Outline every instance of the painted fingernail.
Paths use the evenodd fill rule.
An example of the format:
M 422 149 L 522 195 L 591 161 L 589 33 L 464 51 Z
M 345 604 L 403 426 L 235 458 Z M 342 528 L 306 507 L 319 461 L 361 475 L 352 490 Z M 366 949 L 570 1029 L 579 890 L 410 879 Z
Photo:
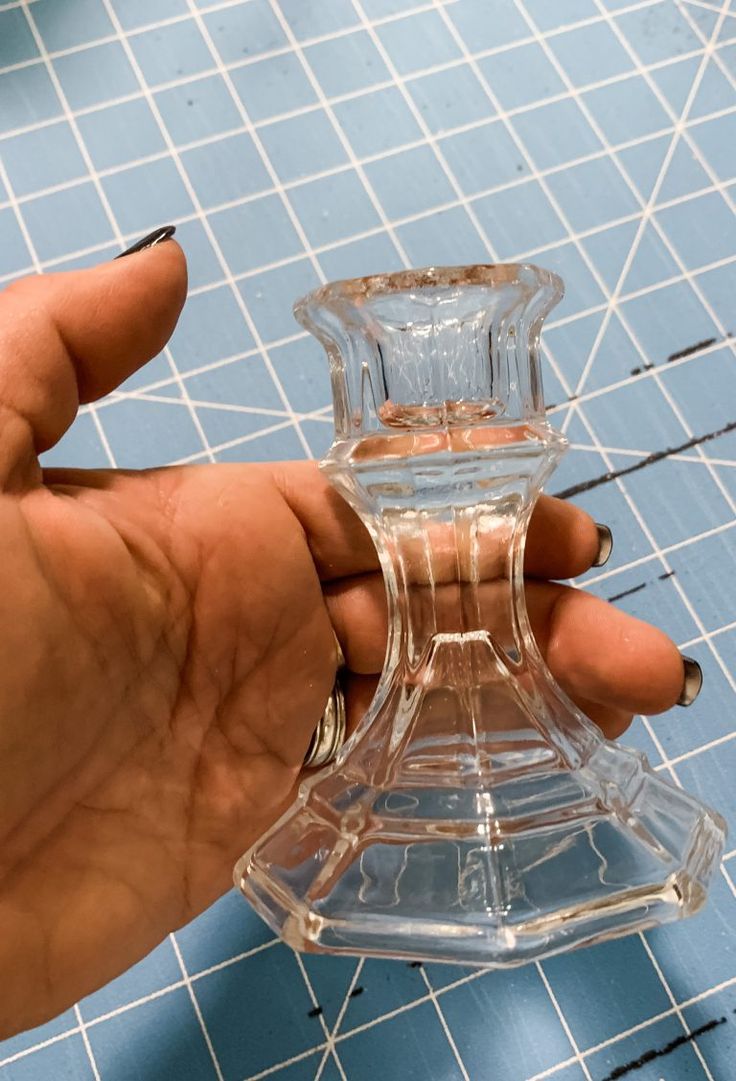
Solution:
M 158 228 L 142 238 L 118 255 L 117 259 L 148 249 L 170 238 L 175 234 L 176 228 L 174 225 L 166 225 Z
M 688 707 L 696 700 L 702 688 L 703 682 L 703 675 L 702 670 L 698 662 L 692 658 L 682 655 L 684 671 L 684 677 L 682 689 L 680 696 L 677 701 L 677 705 L 683 707 Z
M 607 525 L 600 523 L 596 523 L 599 547 L 596 557 L 592 564 L 592 567 L 601 567 L 605 565 L 609 559 L 613 549 L 613 538 L 611 530 Z

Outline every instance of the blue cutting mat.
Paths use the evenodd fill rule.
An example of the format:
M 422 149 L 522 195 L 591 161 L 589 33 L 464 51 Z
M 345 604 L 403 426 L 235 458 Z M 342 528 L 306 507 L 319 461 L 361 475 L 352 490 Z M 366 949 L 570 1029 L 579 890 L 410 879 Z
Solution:
M 587 579 L 592 590 L 663 626 L 704 667 L 706 687 L 693 709 L 637 723 L 630 737 L 668 775 L 736 819 L 736 578 L 735 571 L 736 432 L 712 436 L 736 420 L 736 11 L 716 0 L 238 0 L 15 0 L 0 6 L 0 283 L 27 273 L 96 263 L 158 224 L 173 220 L 189 257 L 192 296 L 169 349 L 106 401 L 86 409 L 48 461 L 93 466 L 320 456 L 331 440 L 329 389 L 321 351 L 290 319 L 292 299 L 322 280 L 413 265 L 530 258 L 564 275 L 568 295 L 546 330 L 546 393 L 573 447 L 550 487 L 554 492 L 620 469 L 620 479 L 588 488 L 577 499 L 616 534 L 612 563 Z M 727 857 L 706 912 L 691 922 L 504 974 L 385 962 L 296 957 L 274 938 L 238 897 L 231 895 L 125 975 L 49 1025 L 0 1045 L 1 1081 L 241 1081 L 246 1078 L 516 1081 L 599 1081 L 638 1059 L 632 1081 L 731 1081 L 736 1075 L 736 860 Z M 626 473 L 654 451 L 674 448 L 668 458 Z

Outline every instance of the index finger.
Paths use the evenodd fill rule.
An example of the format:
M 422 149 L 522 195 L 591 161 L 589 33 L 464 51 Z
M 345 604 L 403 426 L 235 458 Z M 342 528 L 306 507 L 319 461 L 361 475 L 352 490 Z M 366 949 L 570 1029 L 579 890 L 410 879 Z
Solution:
M 379 561 L 368 531 L 353 510 L 331 485 L 315 462 L 283 462 L 271 467 L 274 480 L 291 509 L 302 525 L 321 580 L 325 582 L 378 570 Z M 542 495 L 538 501 L 528 530 L 525 570 L 528 575 L 545 579 L 574 577 L 590 568 L 598 552 L 599 540 L 596 524 L 589 515 L 569 502 Z
M 125 259 L 111 261 L 92 268 L 31 277 L 13 283 L 0 293 L 0 411 L 3 415 L 2 438 L 3 463 L 43 451 L 56 443 L 74 419 L 80 402 L 93 401 L 108 393 L 163 348 L 176 324 L 186 293 L 186 264 L 183 252 L 175 242 L 169 241 Z M 8 420 L 15 420 L 19 436 L 13 439 Z

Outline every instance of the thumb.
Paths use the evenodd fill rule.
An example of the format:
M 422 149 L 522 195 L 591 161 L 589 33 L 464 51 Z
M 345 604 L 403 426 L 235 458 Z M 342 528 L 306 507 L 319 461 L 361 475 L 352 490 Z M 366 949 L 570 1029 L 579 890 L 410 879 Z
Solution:
M 186 260 L 177 243 L 169 241 L 91 269 L 26 278 L 14 283 L 0 294 L 0 476 L 6 476 L 26 458 L 30 464 L 37 454 L 57 442 L 75 418 L 79 403 L 95 400 L 108 393 L 161 350 L 174 329 L 187 293 Z

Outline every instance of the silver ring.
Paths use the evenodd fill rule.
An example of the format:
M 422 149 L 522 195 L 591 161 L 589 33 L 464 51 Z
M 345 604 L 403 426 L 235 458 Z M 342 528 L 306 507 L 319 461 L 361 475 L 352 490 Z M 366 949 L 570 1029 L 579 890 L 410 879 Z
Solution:
M 324 766 L 332 762 L 345 741 L 346 723 L 346 714 L 345 699 L 338 673 L 328 702 L 313 735 L 303 763 L 303 768 L 316 768 Z

